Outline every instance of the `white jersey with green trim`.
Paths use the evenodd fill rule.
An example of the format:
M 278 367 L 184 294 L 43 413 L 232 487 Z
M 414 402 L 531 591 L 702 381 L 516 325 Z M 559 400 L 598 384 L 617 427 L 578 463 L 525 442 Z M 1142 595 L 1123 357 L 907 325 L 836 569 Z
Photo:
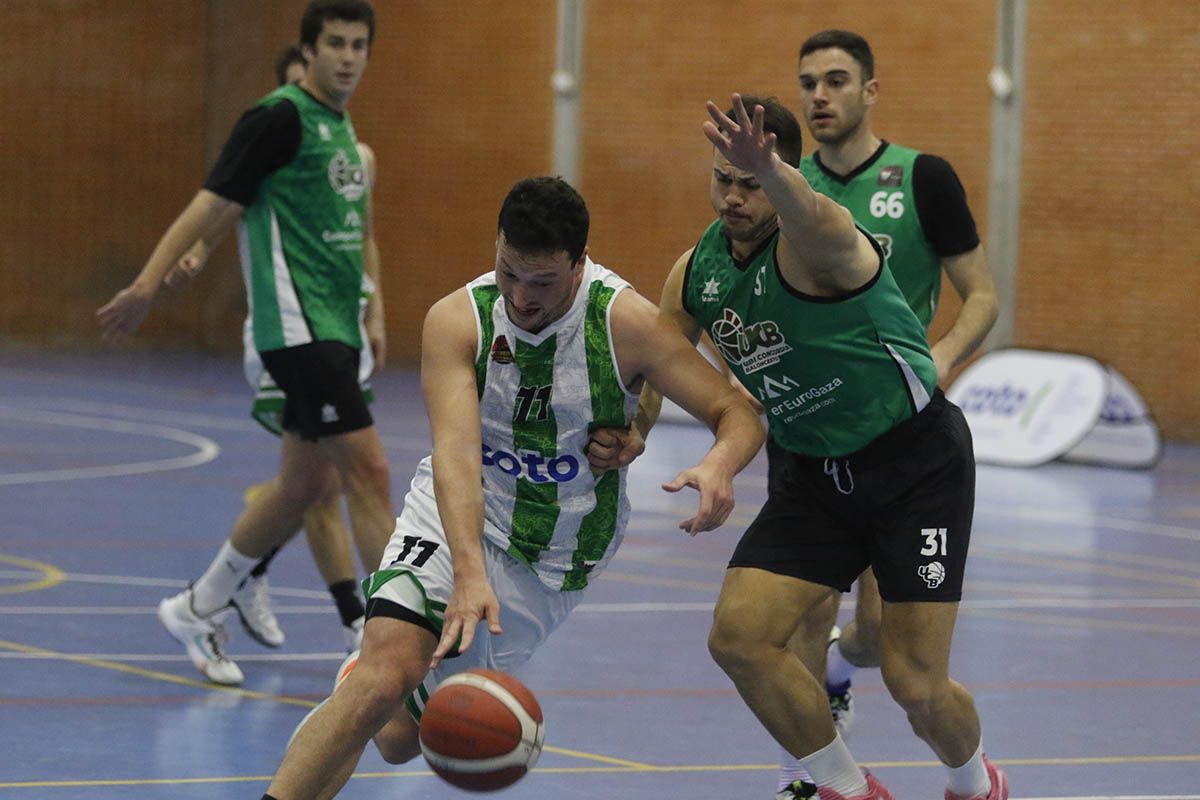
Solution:
M 614 299 L 630 285 L 611 271 L 587 259 L 578 293 L 566 315 L 536 334 L 523 330 L 510 321 L 493 272 L 468 283 L 478 330 L 476 369 L 482 433 L 482 482 L 485 499 L 484 536 L 533 570 L 546 586 L 564 591 L 580 590 L 605 567 L 622 540 L 630 511 L 624 469 L 593 474 L 585 452 L 593 429 L 628 426 L 636 411 L 638 396 L 623 385 L 613 349 L 609 320 Z M 423 461 L 406 502 L 432 496 L 431 471 Z

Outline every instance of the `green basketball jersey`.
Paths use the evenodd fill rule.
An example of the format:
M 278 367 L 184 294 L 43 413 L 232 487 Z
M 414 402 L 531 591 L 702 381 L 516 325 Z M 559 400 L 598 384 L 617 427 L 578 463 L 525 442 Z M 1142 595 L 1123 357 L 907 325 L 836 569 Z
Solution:
M 811 154 L 800 161 L 800 170 L 813 188 L 849 209 L 856 221 L 876 238 L 883 249 L 889 266 L 909 305 L 917 315 L 923 326 L 928 327 L 936 312 L 942 284 L 941 261 L 925 237 L 915 204 L 912 184 L 914 164 L 919 151 L 888 143 L 866 167 L 842 180 L 823 170 Z
M 629 285 L 616 274 L 588 260 L 577 296 L 566 315 L 535 335 L 510 323 L 493 272 L 469 283 L 480 337 L 476 367 L 482 428 L 485 535 L 515 558 L 531 566 L 546 585 L 566 591 L 582 589 L 607 563 L 620 543 L 630 511 L 626 490 L 626 470 L 610 470 L 595 476 L 589 468 L 586 451 L 591 431 L 601 427 L 628 426 L 636 411 L 638 396 L 622 385 L 611 342 L 609 319 L 613 299 Z
M 263 180 L 255 200 L 246 207 L 239 230 L 239 241 L 256 349 L 262 352 L 324 340 L 341 341 L 357 349 L 363 346 L 358 325 L 359 299 L 362 276 L 366 180 L 350 118 L 327 107 L 296 86 L 286 84 L 265 97 L 260 106 L 290 100 L 298 110 L 302 128 L 301 143 L 295 159 Z
M 739 265 L 730 254 L 729 243 L 718 220 L 707 229 L 693 251 L 685 276 L 682 301 L 687 312 L 703 325 L 738 379 L 763 403 L 772 438 L 787 449 L 805 455 L 831 458 L 851 454 L 925 407 L 936 385 L 936 372 L 921 324 L 906 303 L 888 269 L 882 269 L 870 283 L 843 298 L 807 297 L 783 282 L 775 259 L 779 233 L 769 237 L 747 263 Z

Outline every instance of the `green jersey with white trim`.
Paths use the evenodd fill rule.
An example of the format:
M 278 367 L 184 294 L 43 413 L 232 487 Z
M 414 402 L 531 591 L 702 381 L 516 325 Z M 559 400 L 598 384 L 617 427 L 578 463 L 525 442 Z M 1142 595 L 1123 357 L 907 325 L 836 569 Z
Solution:
M 802 159 L 799 168 L 813 189 L 831 198 L 848 209 L 856 221 L 874 237 L 882 248 L 893 276 L 924 327 L 928 328 L 936 312 L 942 284 L 940 259 L 925 236 L 918 214 L 913 187 L 914 164 L 920 152 L 888 142 L 871 162 L 845 179 L 841 179 L 822 169 L 811 154 Z
M 718 219 L 703 233 L 688 263 L 681 297 L 684 309 L 707 330 L 734 374 L 763 404 L 772 438 L 790 451 L 809 456 L 838 457 L 855 452 L 925 407 L 936 386 L 936 372 L 922 326 L 906 302 L 889 270 L 883 264 L 874 278 L 860 289 L 837 298 L 807 296 L 786 284 L 779 273 L 776 255 L 779 232 L 772 234 L 744 264 L 735 261 Z
M 253 202 L 246 207 L 238 230 L 243 272 L 253 326 L 255 348 L 262 352 L 319 341 L 341 341 L 356 349 L 363 347 L 358 324 L 360 290 L 362 281 L 366 180 L 350 117 L 328 108 L 300 88 L 291 84 L 278 88 L 259 102 L 262 106 L 290 100 L 298 110 L 302 130 L 300 147 L 293 160 L 264 179 Z
M 610 317 L 614 299 L 630 285 L 613 272 L 587 259 L 578 293 L 566 314 L 535 335 L 511 323 L 493 272 L 469 282 L 479 335 L 476 368 L 482 430 L 483 486 L 485 498 L 485 536 L 517 559 L 531 566 L 545 585 L 565 591 L 580 590 L 603 569 L 620 544 L 629 515 L 625 468 L 593 475 L 585 455 L 591 432 L 600 427 L 628 427 L 637 409 L 638 396 L 623 385 L 612 344 Z

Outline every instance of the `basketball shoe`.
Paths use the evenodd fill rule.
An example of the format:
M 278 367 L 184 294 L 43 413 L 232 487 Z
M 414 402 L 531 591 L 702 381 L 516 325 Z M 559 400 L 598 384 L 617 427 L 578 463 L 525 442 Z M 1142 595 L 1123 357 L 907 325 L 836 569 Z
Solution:
M 201 618 L 192 608 L 192 589 L 190 585 L 186 590 L 174 596 L 163 599 L 158 605 L 157 614 L 161 623 L 171 635 L 184 646 L 193 665 L 213 683 L 233 686 L 240 685 L 244 679 L 243 673 L 237 665 L 224 654 L 223 647 L 228 638 L 223 626 L 216 620 L 217 612 Z
M 833 687 L 826 684 L 826 690 L 829 700 L 830 711 L 837 731 L 843 738 L 847 738 L 854 719 L 854 701 L 851 689 L 851 681 L 847 680 L 843 684 Z M 834 647 L 841 634 L 841 629 L 836 624 L 830 631 L 829 647 Z
M 271 607 L 266 573 L 258 576 L 251 575 L 247 577 L 234 593 L 230 602 L 237 613 L 243 627 L 250 636 L 261 645 L 272 648 L 278 648 L 285 642 L 285 636 Z
M 776 800 L 894 800 L 893 795 L 874 778 L 870 773 L 865 773 L 869 791 L 865 794 L 850 796 L 844 795 L 832 789 L 818 787 L 811 783 L 799 780 L 777 793 Z
M 946 800 L 1008 800 L 1008 782 L 1005 773 L 997 767 L 984 755 L 983 759 L 990 781 L 990 789 L 986 794 L 969 797 L 960 797 L 954 794 L 947 788 L 944 796 Z
M 363 633 L 365 622 L 365 616 L 353 620 L 350 624 L 342 626 L 346 652 L 349 654 L 361 649 Z

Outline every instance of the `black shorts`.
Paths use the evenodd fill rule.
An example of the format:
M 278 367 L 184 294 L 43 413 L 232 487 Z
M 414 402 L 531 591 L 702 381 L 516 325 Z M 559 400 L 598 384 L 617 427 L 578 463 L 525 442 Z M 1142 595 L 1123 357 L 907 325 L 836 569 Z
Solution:
M 263 364 L 286 398 L 282 415 L 282 430 L 298 433 L 302 439 L 309 441 L 362 429 L 373 425 L 373 420 L 358 380 L 359 351 L 345 343 L 333 341 L 318 341 L 302 345 L 260 353 Z
M 846 591 L 867 566 L 873 567 L 882 598 L 888 602 L 960 600 L 974 508 L 975 465 L 970 431 L 961 411 L 938 390 L 927 408 L 855 453 L 834 459 L 797 455 L 768 439 L 769 469 L 767 502 L 740 541 L 730 561 L 729 567 L 754 567 Z

